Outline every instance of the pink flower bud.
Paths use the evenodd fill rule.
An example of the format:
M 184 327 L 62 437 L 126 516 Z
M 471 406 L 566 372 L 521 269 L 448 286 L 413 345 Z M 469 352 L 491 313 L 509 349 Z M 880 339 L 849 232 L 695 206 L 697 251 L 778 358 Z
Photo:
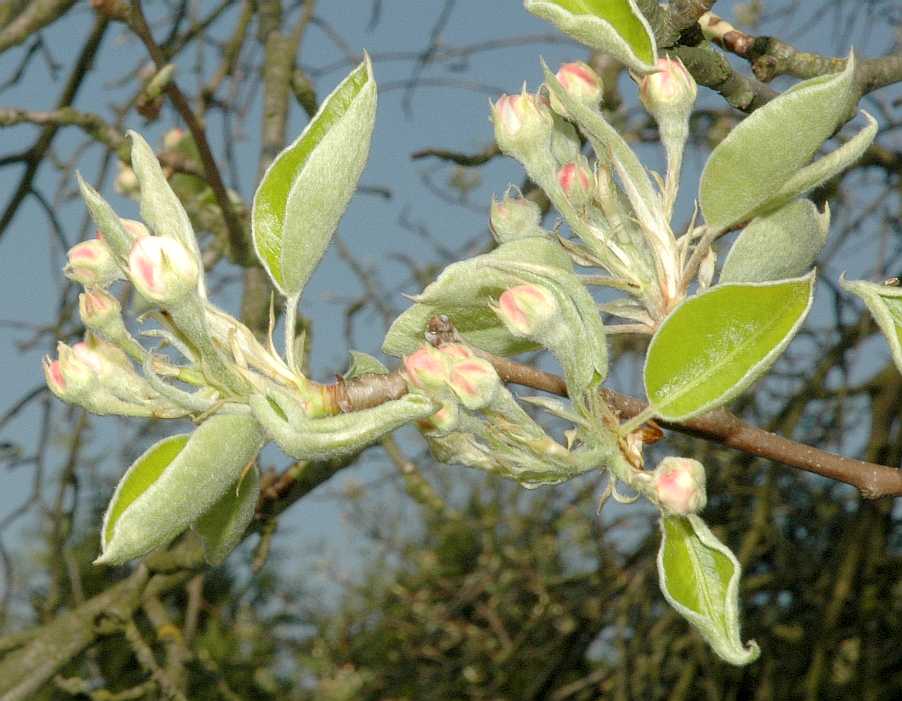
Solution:
M 560 186 L 565 195 L 572 204 L 578 207 L 586 205 L 591 199 L 594 186 L 594 178 L 587 166 L 579 162 L 572 162 L 564 165 L 558 170 L 557 177 Z
M 443 402 L 441 408 L 429 417 L 418 422 L 419 427 L 425 432 L 446 434 L 456 429 L 460 421 L 460 411 L 456 402 Z
M 453 360 L 450 362 L 455 362 L 459 360 L 474 357 L 473 352 L 465 345 L 458 343 L 447 343 L 440 346 L 439 351 Z
M 200 273 L 198 263 L 191 252 L 175 239 L 158 236 L 143 236 L 136 240 L 129 255 L 129 276 L 136 289 L 147 299 L 162 305 L 172 304 L 179 301 L 196 288 L 198 279 Z
M 584 62 L 570 62 L 562 65 L 556 75 L 561 85 L 571 98 L 593 109 L 598 107 L 603 95 L 603 82 L 596 72 Z M 568 117 L 566 110 L 552 94 L 551 101 L 551 108 L 561 116 Z
M 492 107 L 492 120 L 494 124 L 496 140 L 501 150 L 512 155 L 528 152 L 537 146 L 541 147 L 550 136 L 553 126 L 553 117 L 544 99 L 537 95 L 525 91 L 519 95 L 503 95 Z
M 534 337 L 544 332 L 556 321 L 560 314 L 558 304 L 552 292 L 543 286 L 531 284 L 525 284 L 510 288 L 501 295 L 495 312 L 511 333 L 520 337 Z
M 695 459 L 672 457 L 668 457 L 663 459 L 653 473 L 655 492 L 659 505 L 668 512 L 679 515 L 695 513 L 703 509 L 706 503 L 706 477 L 703 465 Z
M 63 375 L 59 360 L 50 360 L 49 357 L 45 357 L 42 362 L 46 383 L 49 389 L 58 397 L 65 400 L 67 393 L 67 387 L 65 378 Z
M 44 362 L 45 376 L 49 388 L 62 399 L 69 401 L 74 397 L 82 396 L 98 384 L 98 378 L 93 368 L 78 356 L 75 351 L 61 341 L 58 345 L 58 360 L 50 361 L 45 358 Z
M 94 239 L 78 243 L 68 251 L 68 262 L 64 269 L 65 276 L 87 287 L 104 287 L 116 280 L 121 278 L 122 274 L 108 245 L 101 239 Z
M 521 196 L 513 196 L 507 195 L 499 202 L 493 199 L 490 210 L 490 226 L 497 239 L 501 242 L 540 233 L 541 210 L 537 204 Z
M 465 407 L 471 410 L 477 410 L 491 403 L 495 396 L 500 385 L 500 380 L 493 366 L 487 361 L 476 357 L 454 363 L 451 369 L 448 385 Z
M 79 310 L 82 321 L 89 330 L 101 331 L 119 319 L 121 314 L 121 305 L 115 297 L 101 289 L 94 289 L 79 295 Z
M 413 385 L 421 389 L 434 390 L 443 387 L 447 381 L 450 366 L 449 357 L 437 349 L 429 345 L 423 345 L 419 350 L 403 358 L 404 370 L 408 380 Z
M 663 57 L 658 59 L 655 65 L 659 72 L 645 75 L 640 84 L 640 98 L 644 106 L 660 123 L 662 115 L 676 113 L 690 113 L 697 95 L 697 85 L 691 75 L 680 60 Z

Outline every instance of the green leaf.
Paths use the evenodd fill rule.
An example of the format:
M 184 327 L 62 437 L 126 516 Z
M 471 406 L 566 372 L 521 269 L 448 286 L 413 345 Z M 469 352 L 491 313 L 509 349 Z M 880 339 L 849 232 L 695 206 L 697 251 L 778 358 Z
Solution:
M 247 474 L 239 478 L 212 507 L 195 522 L 194 529 L 200 536 L 204 544 L 205 560 L 212 565 L 221 564 L 240 542 L 255 513 L 260 490 L 260 471 L 255 465 Z
M 744 646 L 740 635 L 738 593 L 741 568 L 733 553 L 711 533 L 704 521 L 695 514 L 687 517 L 671 516 L 662 517 L 660 522 L 662 539 L 657 561 L 660 587 L 668 603 L 697 629 L 719 657 L 734 665 L 744 665 L 756 660 L 760 653 L 758 645 L 753 641 Z
M 122 265 L 126 264 L 132 243 L 132 237 L 126 232 L 118 215 L 102 196 L 76 172 L 76 179 L 82 195 L 92 219 L 117 258 Z
M 160 236 L 166 236 L 176 239 L 195 255 L 197 261 L 201 260 L 198 244 L 188 215 L 163 173 L 156 155 L 141 135 L 134 131 L 129 131 L 127 135 L 131 141 L 131 164 L 140 185 L 140 215 L 153 233 Z
M 376 110 L 376 85 L 368 55 L 324 101 L 301 135 L 275 159 L 266 172 L 255 194 L 252 210 L 252 226 L 255 249 L 260 260 L 279 290 L 289 298 L 298 296 L 321 258 L 349 202 L 368 157 Z
M 652 70 L 657 57 L 654 35 L 646 19 L 632 0 L 525 0 L 524 5 L 529 12 L 553 24 L 564 33 L 590 47 L 604 51 L 635 71 L 645 73 Z
M 646 394 L 657 416 L 670 421 L 681 421 L 719 406 L 741 393 L 771 366 L 787 346 L 802 323 L 812 303 L 815 277 L 813 272 L 798 279 L 766 283 L 737 283 L 721 285 L 686 300 L 674 309 L 657 330 L 648 348 L 644 371 Z
M 861 113 L 867 121 L 867 125 L 840 147 L 797 172 L 768 200 L 767 208 L 780 206 L 819 186 L 845 170 L 860 159 L 873 141 L 878 131 L 878 122 L 869 114 L 863 110 Z
M 883 285 L 865 281 L 847 281 L 843 276 L 840 280 L 841 287 L 861 298 L 868 308 L 885 337 L 890 348 L 893 360 L 898 370 L 902 374 L 902 288 L 895 286 Z
M 102 552 L 95 564 L 118 564 L 141 556 L 173 539 L 213 505 L 235 481 L 263 445 L 264 436 L 257 422 L 248 415 L 215 415 L 206 420 L 189 436 L 182 435 L 166 439 L 152 447 L 131 466 L 118 485 L 105 515 L 101 536 Z
M 116 525 L 123 512 L 155 482 L 185 446 L 190 438 L 190 434 L 181 434 L 164 439 L 151 447 L 134 462 L 121 480 L 111 501 L 104 520 L 102 532 L 102 542 L 104 549 L 111 538 Z
M 351 350 L 349 353 L 351 357 L 351 361 L 347 370 L 342 377 L 347 381 L 363 375 L 372 374 L 388 374 L 389 370 L 376 358 L 366 353 Z
M 798 277 L 809 271 L 827 240 L 830 218 L 829 207 L 821 214 L 810 200 L 796 200 L 767 215 L 753 219 L 735 241 L 724 263 L 720 276 L 720 283 L 739 282 L 760 282 Z
M 745 118 L 713 151 L 703 170 L 699 188 L 699 201 L 702 212 L 709 226 L 722 230 L 786 201 L 775 201 L 775 194 L 812 159 L 822 145 L 850 116 L 860 94 L 854 79 L 854 57 L 850 54 L 845 70 L 840 73 L 813 78 L 798 84 Z

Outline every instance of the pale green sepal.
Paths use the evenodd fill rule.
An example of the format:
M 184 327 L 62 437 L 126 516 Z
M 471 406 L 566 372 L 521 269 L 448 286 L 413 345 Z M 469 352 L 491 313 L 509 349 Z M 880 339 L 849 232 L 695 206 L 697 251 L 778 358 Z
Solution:
M 878 284 L 865 281 L 847 281 L 844 276 L 839 279 L 841 287 L 861 298 L 868 308 L 885 337 L 890 348 L 893 360 L 898 370 L 902 374 L 902 288 L 895 286 Z
M 193 253 L 199 265 L 203 263 L 193 228 L 187 213 L 163 173 L 156 155 L 147 142 L 137 132 L 130 130 L 127 135 L 131 142 L 131 164 L 140 185 L 140 200 L 139 205 L 142 218 L 155 235 L 169 237 L 178 241 Z M 199 290 L 204 297 L 203 275 L 199 282 Z
M 215 504 L 194 523 L 194 529 L 203 540 L 205 560 L 212 565 L 221 564 L 240 543 L 247 528 L 254 516 L 260 490 L 260 470 L 255 466 L 235 482 Z
M 629 181 L 624 188 L 637 214 L 646 210 L 654 211 L 659 208 L 658 199 L 647 172 L 637 156 L 620 134 L 600 114 L 579 101 L 573 99 L 560 83 L 544 61 L 542 61 L 545 84 L 554 97 L 561 102 L 589 140 L 598 159 L 602 164 L 612 160 L 619 165 L 620 175 Z
M 118 260 L 124 266 L 127 262 L 133 240 L 131 236 L 126 232 L 118 215 L 102 196 L 76 172 L 76 177 L 79 188 L 93 221 Z
M 553 24 L 564 33 L 585 45 L 609 54 L 634 71 L 641 73 L 653 71 L 657 56 L 654 35 L 646 19 L 636 6 L 634 0 L 525 0 L 524 5 L 529 12 Z
M 533 236 L 505 242 L 492 252 L 450 265 L 416 299 L 416 303 L 400 315 L 392 324 L 383 342 L 383 353 L 394 356 L 403 356 L 414 352 L 422 345 L 427 324 L 431 317 L 441 314 L 448 316 L 463 339 L 473 346 L 494 354 L 506 356 L 537 349 L 538 345 L 528 340 L 514 337 L 502 324 L 490 306 L 508 287 L 524 282 L 508 273 L 485 270 L 492 262 L 529 262 L 568 272 L 572 271 L 572 264 L 567 254 L 557 242 L 545 236 Z
M 800 198 L 767 215 L 753 219 L 734 242 L 725 261 L 719 278 L 720 283 L 741 282 L 761 282 L 793 278 L 804 274 L 810 270 L 827 240 L 830 218 L 829 207 L 821 214 L 814 203 Z
M 664 516 L 660 521 L 662 540 L 657 559 L 660 588 L 666 600 L 675 610 L 695 627 L 718 656 L 727 662 L 737 666 L 751 663 L 759 657 L 760 649 L 754 641 L 743 644 L 740 633 L 738 594 L 741 566 L 731 551 L 714 536 L 701 518 L 694 514 L 686 517 Z
M 252 227 L 255 251 L 277 288 L 287 297 L 299 295 L 322 256 L 349 202 L 368 157 L 376 110 L 376 87 L 370 59 L 367 55 L 363 62 L 343 80 L 326 99 L 297 140 L 281 152 L 266 171 L 254 197 L 252 212 Z
M 141 556 L 173 539 L 212 506 L 235 482 L 243 470 L 256 456 L 264 442 L 264 435 L 257 421 L 246 415 L 215 415 L 206 420 L 189 437 L 181 436 L 159 443 L 148 451 L 131 466 L 118 485 L 105 515 L 102 536 L 102 553 L 94 564 L 118 564 Z
M 845 70 L 839 73 L 814 78 L 800 83 L 757 110 L 737 125 L 713 151 L 702 172 L 699 189 L 699 203 L 707 224 L 716 230 L 724 230 L 761 212 L 788 181 L 810 162 L 822 145 L 851 115 L 859 95 L 854 78 L 855 58 L 850 54 Z
M 665 318 L 649 344 L 644 369 L 644 380 L 647 396 L 656 416 L 669 421 L 682 421 L 722 405 L 742 392 L 762 375 L 776 360 L 792 339 L 805 319 L 813 300 L 815 272 L 796 279 L 764 283 L 736 283 L 720 285 L 682 302 Z
M 439 408 L 431 399 L 419 394 L 409 394 L 397 400 L 386 402 L 374 408 L 333 416 L 313 419 L 308 417 L 299 401 L 285 391 L 270 387 L 267 396 L 259 394 L 251 395 L 248 402 L 253 413 L 271 437 L 287 455 L 300 460 L 315 460 L 328 459 L 356 453 L 405 424 L 428 417 Z
M 361 352 L 353 350 L 349 352 L 351 359 L 348 369 L 342 376 L 344 380 L 350 380 L 362 375 L 373 374 L 389 374 L 388 368 L 377 359 L 371 355 Z
M 861 111 L 868 124 L 840 147 L 836 149 L 797 172 L 754 214 L 780 206 L 819 186 L 848 168 L 862 157 L 875 138 L 878 130 L 878 123 L 875 118 L 865 111 Z

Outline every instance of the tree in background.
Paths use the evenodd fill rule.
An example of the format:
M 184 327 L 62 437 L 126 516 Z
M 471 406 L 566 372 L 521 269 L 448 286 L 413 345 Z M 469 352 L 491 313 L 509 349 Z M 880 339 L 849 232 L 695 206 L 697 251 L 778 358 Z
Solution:
M 300 41 L 316 17 L 312 3 L 301 5 L 292 33 L 281 33 L 279 4 L 244 4 L 217 69 L 195 97 L 186 96 L 170 62 L 229 8 L 226 2 L 201 21 L 176 7 L 167 41 L 158 44 L 139 4 L 96 3 L 97 20 L 57 111 L 4 110 L 3 122 L 42 125 L 36 146 L 5 160 L 27 166 L 3 222 L 30 196 L 54 210 L 32 183 L 58 128 L 75 125 L 124 163 L 118 186 L 139 198 L 146 225 L 119 220 L 90 184 L 80 186 L 104 239 L 71 248 L 67 275 L 85 287 L 77 311 L 93 336 L 46 364 L 48 383 L 57 395 L 95 413 L 192 418 L 201 426 L 189 437 L 167 437 L 137 460 L 116 491 L 101 530 L 102 562 L 119 564 L 169 542 L 191 522 L 196 530 L 114 579 L 86 565 L 96 552 L 97 533 L 74 527 L 88 416 L 76 412 L 61 482 L 47 513 L 49 588 L 33 602 L 35 624 L 2 638 L 0 688 L 8 699 L 55 693 L 106 698 L 173 697 L 457 698 L 728 697 L 898 696 L 893 622 L 898 610 L 898 526 L 888 497 L 899 494 L 896 367 L 868 368 L 863 381 L 852 379 L 853 349 L 882 329 L 898 364 L 897 281 L 887 279 L 892 234 L 883 236 L 877 265 L 840 286 L 862 298 L 877 324 L 824 274 L 836 308 L 831 324 L 804 327 L 807 348 L 791 351 L 733 414 L 717 408 L 758 378 L 798 330 L 811 302 L 815 256 L 823 270 L 853 237 L 875 238 L 853 206 L 840 213 L 850 222 L 822 253 L 829 215 L 823 204 L 859 191 L 880 194 L 878 220 L 898 210 L 898 157 L 892 146 L 894 105 L 873 98 L 886 122 L 881 143 L 872 117 L 828 155 L 807 164 L 863 97 L 900 79 L 899 55 L 861 61 L 806 54 L 776 39 L 746 34 L 710 12 L 713 3 L 626 3 L 620 16 L 592 2 L 527 2 L 528 8 L 597 50 L 589 57 L 605 81 L 582 63 L 545 75 L 545 93 L 500 98 L 493 110 L 498 147 L 473 156 L 435 149 L 417 153 L 473 168 L 504 152 L 522 161 L 532 181 L 491 208 L 496 250 L 450 266 L 387 331 L 385 351 L 405 358 L 399 373 L 362 354 L 335 386 L 308 382 L 304 342 L 295 336 L 297 300 L 357 182 L 371 129 L 375 90 L 368 58 L 327 98 L 302 138 L 283 151 L 288 89 L 310 115 L 316 106 L 309 80 L 293 62 Z M 338 607 L 274 611 L 268 602 L 288 585 L 274 574 L 260 577 L 279 514 L 379 440 L 423 514 L 422 535 L 387 532 L 384 512 L 373 518 L 372 539 L 388 556 Z M 142 41 L 154 64 L 132 105 L 153 119 L 167 97 L 189 131 L 168 134 L 161 155 L 102 116 L 68 107 L 111 20 Z M 263 178 L 252 205 L 225 186 L 202 120 L 208 110 L 238 108 L 215 97 L 223 80 L 241 81 L 241 56 L 253 21 L 264 45 Z M 389 431 L 416 419 L 438 458 L 501 474 L 529 486 L 557 483 L 601 466 L 609 473 L 608 493 L 626 502 L 619 481 L 660 509 L 664 546 L 646 508 L 595 521 L 597 482 L 528 494 L 492 477 L 466 479 L 466 494 L 454 498 L 450 473 L 423 473 Z M 716 145 L 700 181 L 703 221 L 676 240 L 669 228 L 686 137 L 703 133 Z M 121 301 L 99 290 L 123 274 L 159 314 L 156 335 L 191 361 L 187 366 L 145 353 L 118 320 Z M 245 268 L 240 323 L 209 306 L 200 264 L 211 270 L 225 257 Z M 615 369 L 645 360 L 644 383 L 649 405 L 599 386 L 609 368 L 601 332 L 610 336 Z M 653 185 L 606 119 L 640 140 L 660 138 L 667 155 L 666 176 Z M 12 44 L 69 11 L 71 3 L 21 6 L 3 30 Z M 260 536 L 248 585 L 239 590 L 232 569 L 202 569 L 223 560 L 251 523 Z M 534 402 L 560 420 L 537 424 L 497 379 L 570 398 Z M 690 111 L 697 81 L 751 116 L 723 138 L 734 111 Z M 272 331 L 268 280 L 287 298 L 285 355 L 264 346 Z M 642 101 L 660 128 L 624 108 L 617 86 L 625 64 L 641 82 Z M 258 473 L 252 457 L 266 439 L 300 460 L 286 470 Z M 653 420 L 706 442 L 668 437 L 668 450 L 690 455 L 645 469 L 661 430 Z M 501 357 L 539 347 L 556 356 L 563 378 Z M 43 442 L 34 458 L 10 453 L 10 462 L 35 465 L 35 495 L 6 522 L 44 502 Z M 79 337 L 72 287 L 67 288 L 53 339 Z M 439 53 L 441 29 L 455 7 L 447 3 L 411 81 Z M 861 462 L 826 450 L 850 451 L 862 413 L 871 420 Z M 574 237 L 553 236 L 538 226 L 552 202 Z M 108 361 L 134 372 L 103 340 L 134 356 L 144 374 L 104 375 Z M 742 228 L 714 284 L 717 238 Z M 766 653 L 749 668 L 722 667 L 677 614 L 687 617 L 719 656 L 736 665 Z M 781 97 L 763 82 L 784 75 L 808 79 Z M 315 625 L 314 635 L 272 636 L 274 625 Z M 587 284 L 626 291 L 618 301 L 587 296 Z M 755 455 L 825 476 L 830 482 L 773 468 Z M 736 591 L 743 565 L 744 637 L 739 637 Z M 757 80 L 731 67 L 724 51 L 749 61 Z M 632 321 L 596 328 L 598 298 L 605 313 Z M 11 407 L 4 422 L 45 394 L 35 391 Z M 568 260 L 609 273 L 575 278 Z M 353 270 L 371 290 L 372 275 L 345 251 Z M 43 48 L 39 36 L 21 64 L 22 72 Z M 468 172 L 458 170 L 449 182 L 466 193 Z M 167 380 L 202 388 L 190 395 Z M 876 168 L 882 191 L 866 180 Z M 545 432 L 568 430 L 565 442 Z

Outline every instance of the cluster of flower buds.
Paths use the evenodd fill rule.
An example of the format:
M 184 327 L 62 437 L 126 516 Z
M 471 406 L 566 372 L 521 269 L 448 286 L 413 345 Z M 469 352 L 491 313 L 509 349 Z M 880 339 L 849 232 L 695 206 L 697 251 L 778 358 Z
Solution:
M 502 384 L 493 366 L 487 361 L 477 357 L 463 344 L 450 343 L 437 347 L 426 345 L 404 358 L 404 373 L 411 387 L 421 391 L 441 403 L 441 409 L 421 424 L 424 428 L 445 432 L 452 430 L 458 425 L 459 417 L 458 403 L 470 411 L 477 411 L 492 404 Z
M 695 513 L 703 509 L 706 504 L 706 477 L 703 465 L 698 460 L 678 457 L 665 457 L 652 473 L 654 496 L 660 506 L 669 513 L 683 516 Z

